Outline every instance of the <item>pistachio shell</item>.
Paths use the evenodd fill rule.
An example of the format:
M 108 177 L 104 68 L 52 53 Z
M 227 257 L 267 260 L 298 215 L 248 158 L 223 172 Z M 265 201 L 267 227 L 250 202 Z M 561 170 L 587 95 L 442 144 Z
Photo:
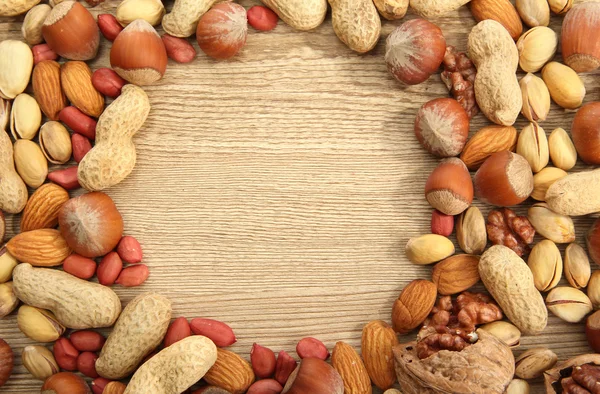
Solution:
M 530 122 L 521 132 L 518 139 L 516 153 L 524 157 L 530 165 L 533 172 L 536 173 L 542 170 L 549 163 L 549 152 L 548 141 L 544 129 L 534 122 Z
M 537 289 L 544 292 L 556 287 L 561 278 L 563 269 L 563 261 L 559 250 L 555 243 L 549 240 L 543 240 L 534 246 L 528 258 L 528 265 L 532 272 L 534 279 L 534 283 Z
M 531 122 L 545 121 L 550 109 L 550 95 L 547 87 L 543 80 L 531 73 L 529 73 L 519 81 L 519 86 L 520 84 L 523 100 L 523 107 L 521 113 Z
M 26 369 L 36 378 L 40 380 L 44 380 L 60 371 L 60 369 L 56 361 L 52 352 L 44 346 L 34 345 L 27 345 L 22 352 L 22 362 Z
M 0 318 L 4 317 L 11 313 L 18 305 L 19 301 L 14 292 L 12 282 L 8 282 L 0 284 Z
M 517 42 L 517 48 L 519 52 L 519 65 L 524 71 L 534 73 L 539 71 L 547 63 L 553 58 L 556 53 L 558 45 L 558 36 L 553 30 L 545 26 L 538 26 L 529 30 L 522 35 Z
M 40 342 L 55 342 L 64 333 L 65 328 L 50 311 L 45 310 L 26 305 L 22 305 L 19 309 L 17 317 L 17 323 L 19 328 L 25 335 L 34 340 Z
M 600 309 L 600 270 L 598 270 L 593 272 L 589 280 L 587 288 L 587 295 L 591 302 L 594 309 Z
M 22 93 L 15 98 L 13 103 L 10 120 L 11 126 L 11 134 L 15 140 L 22 139 L 32 140 L 36 136 L 40 126 L 42 117 L 40 108 L 36 100 L 28 94 Z
M 542 69 L 542 77 L 548 88 L 552 99 L 560 106 L 567 109 L 576 109 L 581 105 L 586 94 L 586 90 L 582 80 L 574 70 L 567 66 L 556 62 L 550 62 Z
M 541 171 L 534 175 L 534 189 L 531 195 L 532 198 L 539 201 L 544 201 L 548 188 L 555 182 L 564 177 L 568 175 L 566 172 L 559 168 L 553 167 L 545 167 Z
M 561 319 L 567 322 L 574 323 L 580 322 L 589 313 L 593 310 L 592 302 L 591 301 L 586 294 L 579 290 L 571 287 L 564 286 L 554 288 L 548 295 L 546 299 L 546 303 L 548 310 Z
M 165 8 L 163 4 L 160 0 L 124 0 L 117 7 L 115 15 L 117 19 L 122 26 L 126 26 L 137 19 L 144 19 L 153 26 L 160 24 L 165 13 Z
M 477 207 L 472 206 L 459 215 L 456 225 L 456 236 L 460 247 L 466 254 L 481 254 L 485 249 L 487 242 L 487 234 L 485 220 L 481 212 Z
M 496 322 L 487 323 L 479 328 L 490 333 L 499 339 L 503 342 L 508 346 L 512 348 L 517 348 L 520 344 L 521 333 L 519 329 L 514 325 L 508 322 L 504 321 L 494 321 Z
M 579 289 L 588 286 L 591 274 L 591 269 L 589 259 L 584 249 L 576 243 L 572 243 L 565 249 L 564 269 L 565 277 L 571 286 Z
M 44 155 L 52 164 L 64 164 L 70 160 L 72 152 L 72 146 L 69 132 L 61 123 L 54 121 L 49 121 L 43 125 L 40 131 L 39 142 Z
M 43 184 L 48 174 L 48 168 L 47 161 L 38 145 L 32 141 L 26 140 L 17 140 L 14 145 L 14 159 L 16 170 L 26 184 L 33 188 L 37 188 Z
M 537 203 L 528 209 L 528 218 L 531 223 L 539 234 L 548 239 L 556 243 L 569 243 L 575 241 L 575 230 L 573 220 L 568 216 L 558 214 L 552 211 L 546 203 Z
M 453 243 L 447 238 L 443 236 L 435 234 L 428 234 L 413 238 L 412 238 L 407 242 L 405 250 L 407 258 L 415 264 L 424 265 L 434 263 L 452 255 L 455 250 Z
M 550 158 L 555 166 L 565 171 L 572 169 L 575 165 L 577 160 L 577 152 L 573 142 L 565 130 L 561 128 L 556 128 L 550 135 L 548 139 L 549 150 Z
M 544 372 L 552 368 L 556 363 L 558 359 L 557 355 L 549 349 L 540 347 L 541 348 L 533 348 L 526 351 L 519 356 L 515 361 L 516 366 L 515 371 L 516 376 L 523 379 L 534 379 L 542 376 Z
M 544 26 L 548 26 L 550 19 L 550 9 L 547 0 L 516 0 L 515 6 L 521 18 L 528 27 Z
M 15 40 L 5 40 L 0 43 L 0 97 L 7 99 L 12 99 L 24 91 L 29 83 L 33 66 L 33 55 L 31 50 L 28 45 L 23 42 Z

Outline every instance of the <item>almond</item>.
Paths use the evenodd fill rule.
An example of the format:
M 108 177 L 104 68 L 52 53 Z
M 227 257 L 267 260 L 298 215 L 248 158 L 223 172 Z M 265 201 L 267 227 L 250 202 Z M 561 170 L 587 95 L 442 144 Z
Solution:
M 450 257 L 435 265 L 432 271 L 432 281 L 436 284 L 438 292 L 442 295 L 450 295 L 459 293 L 468 289 L 477 283 L 480 279 L 478 270 L 479 256 L 464 254 Z
M 56 61 L 50 60 L 45 60 L 37 64 L 33 70 L 32 81 L 33 90 L 35 98 L 44 114 L 51 120 L 56 121 L 61 110 L 67 106 L 67 102 L 66 97 L 61 88 L 60 71 L 60 65 Z
M 506 150 L 513 151 L 516 149 L 517 141 L 517 129 L 511 126 L 488 126 L 483 128 L 474 134 L 465 146 L 459 158 L 464 162 L 468 169 L 473 171 L 478 169 L 485 160 L 494 153 Z
M 22 215 L 20 227 L 21 232 L 25 232 L 45 228 L 54 228 L 58 223 L 58 213 L 63 204 L 70 199 L 67 191 L 58 185 L 52 183 L 48 183 L 43 185 L 34 192 L 28 201 Z
M 426 280 L 412 280 L 402 291 L 398 298 L 394 303 L 392 313 L 393 330 L 401 334 L 406 334 L 420 325 L 427 317 L 430 313 L 435 303 L 437 296 L 437 288 L 435 284 Z
M 21 233 L 12 238 L 6 245 L 9 252 L 14 258 L 23 263 L 28 263 L 34 266 L 39 266 L 46 267 L 59 265 L 71 254 L 71 250 L 58 230 L 54 229 L 39 229 Z
M 61 82 L 63 90 L 71 103 L 85 114 L 96 118 L 100 116 L 104 109 L 104 98 L 94 87 L 92 83 L 92 73 L 87 64 L 81 61 L 70 61 L 62 65 L 61 70 Z
M 398 340 L 394 331 L 388 324 L 383 321 L 377 320 L 369 323 L 363 328 L 361 345 L 364 364 L 373 384 L 382 390 L 386 390 L 394 385 L 396 378 L 394 367 L 394 362 L 393 347 L 398 345 Z
M 203 379 L 210 384 L 224 389 L 228 391 L 232 394 L 241 394 L 245 393 L 254 381 L 255 377 L 254 373 L 250 364 L 240 356 L 233 352 L 219 348 L 216 362 L 206 374 Z
M 340 341 L 336 343 L 332 353 L 331 363 L 341 376 L 344 383 L 344 394 L 372 394 L 371 382 L 366 368 L 362 360 L 354 348 L 348 344 Z
M 520 37 L 523 30 L 523 27 L 521 19 L 516 9 L 509 0 L 471 0 L 470 5 L 471 13 L 478 22 L 488 19 L 494 20 L 500 23 L 506 28 L 513 39 L 516 40 Z

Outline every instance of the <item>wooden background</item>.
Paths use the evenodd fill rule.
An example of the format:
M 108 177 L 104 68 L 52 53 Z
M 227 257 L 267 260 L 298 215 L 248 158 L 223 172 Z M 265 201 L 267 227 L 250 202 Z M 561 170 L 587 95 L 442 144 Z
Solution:
M 415 113 L 423 103 L 448 94 L 437 74 L 419 86 L 403 87 L 391 78 L 384 63 L 385 37 L 401 22 L 384 21 L 381 41 L 371 53 L 357 56 L 336 38 L 329 15 L 324 24 L 312 32 L 296 32 L 281 22 L 273 32 L 260 33 L 250 28 L 246 47 L 233 60 L 217 62 L 200 53 L 192 64 L 181 65 L 170 62 L 165 77 L 157 85 L 146 88 L 153 107 L 149 118 L 134 140 L 138 148 L 138 165 L 127 180 L 107 192 L 113 197 L 125 219 L 125 232 L 140 239 L 152 274 L 144 286 L 130 289 L 114 286 L 124 303 L 144 291 L 157 291 L 172 298 L 175 316 L 223 319 L 234 328 L 239 341 L 231 348 L 247 357 L 253 342 L 293 353 L 297 340 L 309 335 L 323 340 L 331 349 L 338 339 L 359 346 L 362 326 L 373 318 L 389 321 L 392 303 L 406 283 L 417 278 L 429 278 L 431 267 L 414 266 L 404 257 L 404 245 L 410 237 L 429 232 L 430 209 L 423 196 L 424 183 L 438 161 L 419 146 L 412 132 Z M 582 324 L 566 324 L 551 316 L 545 335 L 524 338 L 516 354 L 535 346 L 549 346 L 562 359 L 588 351 Z M 34 393 L 42 386 L 21 366 L 20 351 L 31 342 L 17 329 L 14 313 L 0 322 L 0 334 L 16 351 L 16 366 L 12 378 L 0 391 L 8 393 Z M 441 26 L 449 43 L 465 51 L 467 34 L 475 23 L 466 6 L 435 23 Z M 542 123 L 548 134 L 557 126 L 569 130 L 573 114 L 553 105 L 550 119 Z M 0 39 L 20 39 L 21 18 L 0 18 Z M 598 100 L 600 91 L 597 75 L 583 75 L 588 92 L 586 101 Z M 98 58 L 89 64 L 94 69 L 109 65 L 109 42 L 103 39 Z M 109 1 L 91 10 L 95 14 L 114 11 L 118 1 Z M 576 220 L 579 243 L 592 220 L 588 218 Z M 472 133 L 488 122 L 479 114 L 471 124 Z M 17 218 L 9 218 L 9 237 L 18 230 Z M 552 17 L 552 27 L 559 33 L 562 18 Z M 241 0 L 246 8 L 259 3 Z M 543 392 L 538 380 L 534 392 Z

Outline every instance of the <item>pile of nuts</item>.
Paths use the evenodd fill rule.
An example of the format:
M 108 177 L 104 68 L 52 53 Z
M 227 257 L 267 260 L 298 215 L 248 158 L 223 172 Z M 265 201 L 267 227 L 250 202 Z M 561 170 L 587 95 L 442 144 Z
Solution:
M 600 68 L 600 3 L 589 2 L 573 6 L 572 0 L 506 0 L 410 0 L 411 8 L 426 19 L 443 15 L 468 3 L 477 24 L 470 33 L 465 54 L 448 44 L 440 27 L 420 17 L 399 25 L 387 38 L 385 60 L 391 75 L 403 84 L 423 83 L 443 66 L 441 77 L 452 97 L 434 99 L 420 107 L 414 123 L 415 137 L 427 152 L 443 159 L 426 180 L 424 196 L 433 209 L 430 233 L 410 239 L 405 248 L 407 260 L 420 265 L 434 264 L 431 280 L 418 279 L 408 283 L 392 306 L 391 325 L 379 320 L 364 325 L 360 354 L 352 346 L 338 341 L 331 353 L 322 341 L 308 336 L 296 344 L 300 363 L 288 353 L 253 344 L 249 362 L 225 348 L 236 342 L 234 331 L 225 323 L 209 319 L 180 317 L 171 322 L 172 302 L 162 295 L 145 292 L 124 307 L 110 285 L 139 286 L 150 276 L 137 239 L 123 235 L 123 219 L 111 197 L 101 191 L 120 183 L 135 168 L 136 150 L 131 138 L 141 129 L 151 109 L 147 95 L 138 85 L 152 84 L 164 77 L 169 59 L 185 64 L 196 58 L 195 48 L 184 38 L 194 35 L 202 52 L 215 59 L 231 59 L 245 46 L 249 24 L 260 32 L 275 29 L 279 17 L 298 30 L 311 30 L 322 23 L 328 8 L 325 0 L 286 2 L 270 0 L 248 9 L 231 2 L 177 0 L 169 14 L 159 0 L 124 0 L 113 15 L 101 13 L 96 20 L 84 5 L 74 1 L 0 1 L 0 16 L 25 14 L 22 31 L 25 42 L 14 40 L 0 42 L 0 230 L 0 242 L 5 238 L 5 213 L 21 214 L 20 231 L 0 249 L 0 318 L 16 310 L 19 330 L 36 342 L 54 343 L 52 351 L 38 344 L 24 347 L 21 361 L 34 378 L 43 380 L 42 393 L 99 393 L 314 394 L 372 393 L 372 384 L 389 394 L 400 393 L 393 387 L 398 380 L 404 393 L 441 392 L 529 393 L 528 380 L 544 377 L 547 393 L 596 393 L 600 384 L 600 354 L 584 354 L 558 364 L 558 357 L 550 348 L 533 348 L 513 357 L 522 335 L 537 335 L 547 327 L 548 311 L 568 323 L 586 322 L 585 330 L 591 349 L 600 353 L 600 311 L 589 315 L 600 306 L 600 270 L 592 272 L 590 260 L 600 265 L 600 218 L 586 235 L 587 249 L 577 244 L 573 217 L 600 213 L 600 168 L 569 174 L 579 158 L 589 165 L 600 165 L 600 102 L 582 105 L 587 91 L 578 74 Z M 409 0 L 330 0 L 334 33 L 352 50 L 362 53 L 373 49 L 381 36 L 381 18 L 400 19 L 408 12 Z M 558 127 L 549 136 L 540 125 L 549 115 L 551 100 L 565 109 L 578 110 L 569 133 Z M 97 56 L 101 35 L 111 42 L 110 67 L 91 71 L 85 62 Z M 15 358 L 9 345 L 0 339 L 0 387 L 9 379 Z M 564 17 L 561 42 L 564 64 L 553 61 L 559 45 L 558 34 L 548 27 L 551 11 Z M 470 121 L 479 111 L 493 123 L 469 137 Z M 536 200 L 522 217 L 509 208 L 528 201 Z M 397 335 L 417 331 L 416 341 L 399 345 Z M 485 219 L 473 199 L 494 206 Z M 518 133 L 513 125 L 520 114 L 530 122 Z M 68 192 L 81 186 L 90 192 L 71 199 Z M 113 326 L 108 338 L 93 330 Z M 72 158 L 77 165 L 50 171 L 51 165 L 68 165 Z M 489 294 L 471 291 L 481 281 Z M 455 232 L 461 255 L 449 238 Z M 161 24 L 166 33 L 161 37 L 153 27 Z M 90 387 L 74 370 L 93 380 Z M 558 286 L 563 274 L 570 286 Z M 33 96 L 24 92 L 31 81 Z M 568 244 L 563 255 L 557 244 Z M 519 81 L 516 70 L 527 72 Z

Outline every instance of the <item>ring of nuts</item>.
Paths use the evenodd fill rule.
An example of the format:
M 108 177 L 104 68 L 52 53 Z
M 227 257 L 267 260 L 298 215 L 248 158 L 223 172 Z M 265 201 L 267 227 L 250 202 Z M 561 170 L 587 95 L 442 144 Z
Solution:
M 459 8 L 470 0 L 267 0 L 247 11 L 241 5 L 207 0 L 177 0 L 170 14 L 158 0 L 123 0 L 114 14 L 93 15 L 80 3 L 74 1 L 0 0 L 0 17 L 26 13 L 22 27 L 23 41 L 0 41 L 0 242 L 4 241 L 7 214 L 21 214 L 20 231 L 0 249 L 0 319 L 16 310 L 19 330 L 35 342 L 54 343 L 52 351 L 39 345 L 25 347 L 21 361 L 33 377 L 43 381 L 42 393 L 68 394 L 90 393 L 90 387 L 74 370 L 93 380 L 91 390 L 97 394 L 180 393 L 203 381 L 191 394 L 232 394 L 255 393 L 371 394 L 373 385 L 392 394 L 397 380 L 404 393 L 443 392 L 529 393 L 527 380 L 544 376 L 547 393 L 599 392 L 600 355 L 586 354 L 559 363 L 553 350 L 541 346 L 513 355 L 523 335 L 540 334 L 548 325 L 548 312 L 569 323 L 582 322 L 600 303 L 600 271 L 592 272 L 590 261 L 600 265 L 600 218 L 586 236 L 587 251 L 577 244 L 573 217 L 600 213 L 600 169 L 570 173 L 579 156 L 586 164 L 600 165 L 600 127 L 597 121 L 598 102 L 582 105 L 587 90 L 578 73 L 600 68 L 600 2 L 573 5 L 573 0 L 516 0 L 471 0 L 470 9 L 477 23 L 468 37 L 466 54 L 454 48 L 437 25 L 420 17 L 401 24 L 387 37 L 385 59 L 390 75 L 405 86 L 423 83 L 443 65 L 441 76 L 450 96 L 433 99 L 419 108 L 414 124 L 415 138 L 428 153 L 443 159 L 426 180 L 424 197 L 432 207 L 431 233 L 411 238 L 405 246 L 406 259 L 418 265 L 434 264 L 431 280 L 411 280 L 393 304 L 391 322 L 371 321 L 362 328 L 361 355 L 350 345 L 339 341 L 331 352 L 320 340 L 310 337 L 300 340 L 295 350 L 301 361 L 254 343 L 249 361 L 225 348 L 237 342 L 234 331 L 226 323 L 204 318 L 172 318 L 172 302 L 161 294 L 143 293 L 124 307 L 110 285 L 141 286 L 151 274 L 137 239 L 123 234 L 124 220 L 111 198 L 102 191 L 123 181 L 134 169 L 137 152 L 132 137 L 142 128 L 152 108 L 143 87 L 164 78 L 169 58 L 181 64 L 195 60 L 196 50 L 185 38 L 195 33 L 201 51 L 215 59 L 231 59 L 245 46 L 249 24 L 260 32 L 275 29 L 279 18 L 300 31 L 320 26 L 330 4 L 333 28 L 340 41 L 359 54 L 374 49 L 381 35 L 381 17 L 392 20 L 404 18 L 409 6 L 422 17 L 440 16 Z M 551 111 L 551 100 L 565 109 L 579 109 L 570 135 L 559 127 L 548 136 L 540 125 Z M 0 338 L 0 387 L 10 378 L 15 358 L 11 347 Z M 97 56 L 102 36 L 111 42 L 110 66 L 92 71 L 85 62 Z M 586 319 L 585 332 L 592 350 L 600 351 L 600 311 Z M 551 11 L 564 17 L 561 43 L 566 65 L 553 61 L 559 45 L 556 32 L 548 27 Z M 470 122 L 479 111 L 492 122 L 468 139 Z M 510 209 L 531 197 L 536 200 L 523 217 Z M 397 336 L 418 330 L 415 341 L 399 345 Z M 486 218 L 473 203 L 474 198 L 493 206 Z M 528 123 L 518 134 L 513 124 L 521 113 Z M 70 199 L 69 191 L 82 187 L 90 192 Z M 94 329 L 114 327 L 107 339 Z M 472 291 L 480 279 L 488 293 Z M 48 163 L 68 166 L 48 172 Z M 449 237 L 455 231 L 461 255 Z M 160 37 L 154 26 L 161 24 L 167 33 Z M 23 93 L 31 80 L 34 96 Z M 559 286 L 563 273 L 570 286 Z M 517 67 L 528 74 L 518 80 Z M 93 7 L 104 0 L 85 0 Z M 560 244 L 568 244 L 563 257 Z M 128 385 L 118 381 L 130 377 Z

